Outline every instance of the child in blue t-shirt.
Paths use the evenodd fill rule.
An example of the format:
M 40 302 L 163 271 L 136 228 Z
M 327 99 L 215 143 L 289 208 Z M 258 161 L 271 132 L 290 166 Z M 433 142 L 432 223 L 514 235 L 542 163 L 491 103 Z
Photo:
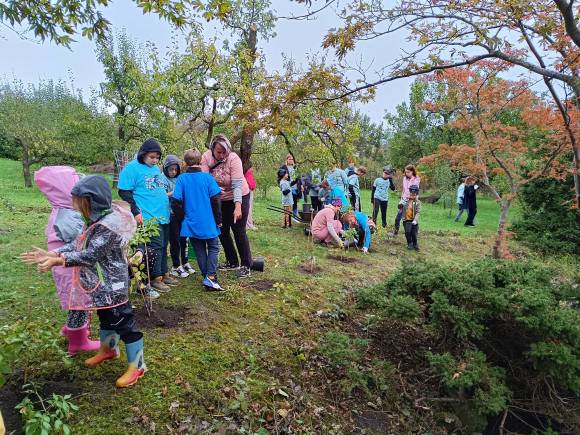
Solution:
M 165 292 L 170 290 L 169 285 L 175 285 L 179 282 L 168 274 L 167 250 L 169 238 L 170 208 L 169 201 L 167 194 L 168 188 L 168 182 L 158 166 L 161 156 L 161 146 L 157 140 L 150 138 L 143 143 L 137 154 L 137 158 L 126 165 L 120 174 L 118 183 L 119 195 L 122 199 L 130 204 L 132 212 L 138 224 L 143 224 L 144 221 L 155 219 L 159 227 L 159 235 L 151 237 L 149 246 L 157 252 L 157 258 L 154 269 L 150 272 L 153 286 L 157 291 Z
M 203 277 L 203 285 L 208 290 L 223 290 L 218 281 L 217 274 L 220 228 L 222 224 L 221 205 L 219 198 L 221 190 L 212 176 L 201 169 L 201 153 L 196 148 L 185 151 L 184 160 L 187 166 L 186 172 L 178 177 L 173 194 L 173 200 L 181 202 L 185 215 L 181 228 L 181 237 L 189 237 L 197 258 L 197 262 Z
M 364 213 L 357 211 L 349 212 L 343 215 L 342 219 L 343 223 L 348 225 L 351 228 L 355 228 L 357 231 L 358 246 L 361 248 L 363 253 L 367 253 L 371 243 L 372 233 L 374 230 L 374 224 L 371 219 L 369 223 L 369 217 Z

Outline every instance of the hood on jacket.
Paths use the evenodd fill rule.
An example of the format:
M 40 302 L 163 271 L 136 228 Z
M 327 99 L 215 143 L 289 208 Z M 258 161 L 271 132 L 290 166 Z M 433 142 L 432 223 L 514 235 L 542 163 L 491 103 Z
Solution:
M 175 165 L 177 166 L 177 173 L 176 178 L 181 172 L 181 161 L 177 156 L 172 154 L 168 154 L 163 163 L 163 171 L 166 177 L 170 178 L 169 177 L 167 170 L 170 166 Z
M 214 137 L 210 144 L 210 149 L 212 153 L 212 157 L 217 161 L 219 161 L 215 158 L 214 151 L 215 148 L 218 143 L 225 147 L 226 151 L 226 156 L 224 160 L 225 161 L 231 153 L 232 151 L 232 147 L 229 140 L 228 139 L 225 135 L 219 134 L 215 136 Z
M 74 168 L 67 166 L 45 166 L 35 172 L 34 177 L 35 182 L 39 189 L 44 195 L 53 207 L 58 208 L 62 208 L 73 209 L 71 190 L 79 180 L 81 178 Z
M 91 209 L 91 213 L 90 218 L 91 222 L 96 222 L 110 210 L 112 205 L 112 193 L 108 182 L 103 176 L 97 175 L 91 175 L 83 178 L 75 184 L 71 192 L 72 195 L 80 197 L 87 197 L 90 199 Z
M 158 152 L 161 158 L 162 153 L 160 144 L 157 140 L 153 138 L 149 138 L 142 144 L 137 154 L 137 159 L 139 163 L 144 164 L 143 158 L 147 153 L 152 152 Z

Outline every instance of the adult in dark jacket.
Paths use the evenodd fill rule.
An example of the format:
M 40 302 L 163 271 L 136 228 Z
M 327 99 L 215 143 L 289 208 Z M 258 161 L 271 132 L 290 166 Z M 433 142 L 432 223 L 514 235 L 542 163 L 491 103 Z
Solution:
M 476 192 L 479 187 L 476 183 L 475 177 L 471 176 L 466 178 L 465 184 L 463 204 L 465 209 L 467 209 L 468 213 L 467 220 L 466 218 L 465 226 L 474 226 L 474 219 L 476 215 L 477 211 Z

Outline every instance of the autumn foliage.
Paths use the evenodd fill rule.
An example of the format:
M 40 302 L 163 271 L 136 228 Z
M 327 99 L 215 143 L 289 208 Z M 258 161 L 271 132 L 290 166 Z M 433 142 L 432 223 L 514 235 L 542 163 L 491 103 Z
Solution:
M 447 89 L 447 98 L 436 102 L 426 102 L 423 107 L 434 112 L 443 111 L 455 113 L 450 127 L 468 132 L 472 138 L 472 144 L 441 144 L 435 153 L 422 159 L 421 163 L 428 165 L 446 163 L 464 175 L 475 175 L 480 181 L 480 185 L 493 195 L 501 207 L 501 211 L 496 240 L 493 250 L 494 257 L 503 257 L 507 255 L 505 244 L 507 219 L 511 203 L 525 184 L 538 177 L 551 177 L 562 179 L 572 170 L 568 159 L 562 159 L 568 143 L 564 123 L 557 109 L 540 98 L 530 90 L 530 83 L 524 80 L 511 81 L 500 78 L 499 74 L 507 69 L 507 65 L 496 61 L 485 61 L 472 66 L 441 71 L 428 76 L 428 80 L 444 84 Z

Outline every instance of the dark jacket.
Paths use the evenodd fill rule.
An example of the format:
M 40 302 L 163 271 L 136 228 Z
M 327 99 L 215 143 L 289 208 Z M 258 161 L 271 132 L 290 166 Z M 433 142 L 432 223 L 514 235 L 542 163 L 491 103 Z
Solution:
M 466 184 L 464 191 L 464 196 L 463 205 L 467 210 L 471 210 L 473 211 L 477 209 L 476 194 L 476 190 L 474 186 L 474 185 L 467 186 Z
M 129 285 L 128 266 L 125 250 L 136 229 L 136 223 L 130 213 L 117 206 L 112 206 L 111 199 L 111 190 L 106 179 L 101 176 L 89 176 L 80 180 L 72 189 L 71 193 L 76 196 L 89 197 L 91 201 L 91 218 L 81 235 L 74 241 L 55 250 L 64 257 L 66 267 L 78 267 L 79 279 L 77 283 L 73 282 L 70 292 L 71 309 L 101 309 L 113 307 L 127 302 Z

